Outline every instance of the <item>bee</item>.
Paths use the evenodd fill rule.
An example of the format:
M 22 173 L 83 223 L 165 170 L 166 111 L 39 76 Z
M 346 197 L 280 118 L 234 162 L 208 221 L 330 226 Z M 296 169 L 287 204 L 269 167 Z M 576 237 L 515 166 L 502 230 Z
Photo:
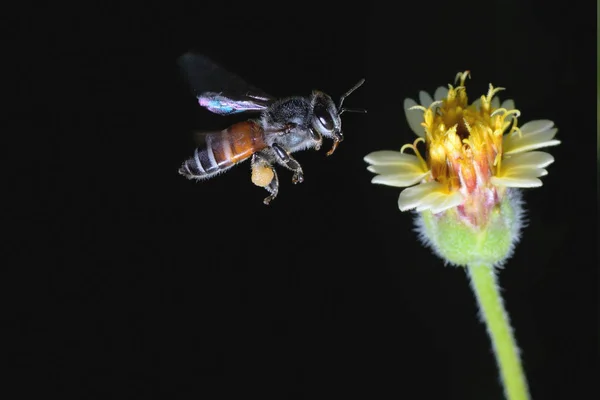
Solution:
M 243 113 L 258 113 L 258 117 L 235 123 L 221 131 L 200 133 L 195 136 L 201 144 L 181 166 L 178 173 L 185 177 L 201 181 L 215 177 L 250 158 L 252 183 L 266 189 L 270 194 L 262 201 L 267 205 L 278 196 L 279 180 L 274 166 L 278 164 L 293 172 L 292 182 L 296 184 L 304 181 L 303 169 L 292 153 L 312 148 L 319 151 L 325 137 L 334 141 L 327 155 L 332 155 L 343 138 L 341 116 L 345 112 L 367 112 L 363 109 L 342 108 L 345 98 L 366 82 L 363 78 L 342 96 L 337 105 L 327 93 L 313 89 L 311 96 L 295 96 L 277 99 L 250 85 L 236 75 L 224 69 L 204 55 L 188 52 L 181 56 L 178 62 L 196 95 L 199 105 L 218 115 L 229 115 Z

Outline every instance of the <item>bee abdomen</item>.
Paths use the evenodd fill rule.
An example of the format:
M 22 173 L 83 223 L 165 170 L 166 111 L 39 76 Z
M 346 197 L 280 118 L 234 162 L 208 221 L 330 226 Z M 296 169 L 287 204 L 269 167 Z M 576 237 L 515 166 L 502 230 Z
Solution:
M 194 155 L 183 163 L 179 170 L 180 174 L 190 179 L 194 178 L 197 179 L 207 179 L 213 176 L 221 170 L 215 163 L 214 164 L 208 154 L 209 150 L 208 148 L 202 149 L 198 148 L 194 150 Z
M 205 139 L 206 143 L 204 147 L 196 149 L 193 156 L 184 162 L 179 171 L 179 173 L 189 178 L 202 179 L 208 179 L 228 169 L 234 165 L 247 159 L 254 153 L 263 149 L 267 146 L 264 137 L 264 132 L 258 122 L 254 121 L 245 121 L 233 125 L 227 129 L 221 132 L 206 135 Z

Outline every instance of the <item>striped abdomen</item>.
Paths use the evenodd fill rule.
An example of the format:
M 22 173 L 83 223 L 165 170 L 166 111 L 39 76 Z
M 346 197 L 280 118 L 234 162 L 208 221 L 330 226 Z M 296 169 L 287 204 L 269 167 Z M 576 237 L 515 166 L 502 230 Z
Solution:
M 209 134 L 205 136 L 205 147 L 195 149 L 194 156 L 185 161 L 179 171 L 179 173 L 189 178 L 206 179 L 226 170 L 236 164 L 247 159 L 253 154 L 267 147 L 264 138 L 264 132 L 261 126 L 256 121 L 245 121 L 235 124 L 220 132 Z

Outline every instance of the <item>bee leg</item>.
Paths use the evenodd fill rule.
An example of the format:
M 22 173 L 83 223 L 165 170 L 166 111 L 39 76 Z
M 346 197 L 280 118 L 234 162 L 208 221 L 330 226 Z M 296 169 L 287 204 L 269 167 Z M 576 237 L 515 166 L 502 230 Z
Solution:
M 309 132 L 311 136 L 315 143 L 314 145 L 314 149 L 317 151 L 321 149 L 323 139 L 321 134 L 311 127 L 309 128 Z
M 275 169 L 274 168 L 272 169 L 274 174 L 272 181 L 269 184 L 269 185 L 264 188 L 268 191 L 269 191 L 270 195 L 263 200 L 264 205 L 269 205 L 270 202 L 277 196 L 279 187 L 279 183 L 277 173 Z
M 292 182 L 296 184 L 298 183 L 302 183 L 304 179 L 302 169 L 299 163 L 282 147 L 276 143 L 271 146 L 277 156 L 278 162 L 282 165 L 295 172 L 292 178 Z
M 259 153 L 255 153 L 251 159 L 252 179 L 253 183 L 266 189 L 271 194 L 263 200 L 264 204 L 267 205 L 277 196 L 278 192 L 279 184 L 276 170 L 273 167 L 267 158 L 263 155 Z

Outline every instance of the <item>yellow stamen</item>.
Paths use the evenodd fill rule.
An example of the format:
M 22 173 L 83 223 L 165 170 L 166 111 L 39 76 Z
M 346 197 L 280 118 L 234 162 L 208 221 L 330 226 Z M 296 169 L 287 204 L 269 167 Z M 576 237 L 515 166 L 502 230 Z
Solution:
M 422 124 L 425 130 L 425 139 L 427 151 L 427 164 L 432 173 L 432 177 L 451 191 L 463 190 L 470 192 L 482 185 L 489 185 L 489 180 L 499 169 L 502 156 L 502 140 L 504 132 L 510 127 L 510 132 L 519 132 L 516 122 L 520 115 L 520 111 L 503 108 L 493 108 L 492 100 L 496 94 L 505 88 L 490 86 L 487 94 L 480 97 L 481 105 L 479 109 L 468 102 L 465 82 L 470 76 L 470 71 L 465 71 L 456 75 L 455 81 L 459 86 L 448 85 L 449 89 L 447 97 L 443 100 L 434 102 L 426 109 L 420 105 L 412 108 L 424 109 L 424 120 Z M 416 145 L 407 147 L 416 148 Z
M 454 81 L 456 83 L 460 78 L 460 86 L 464 86 L 467 77 L 471 78 L 470 77 L 470 71 L 468 70 L 466 71 L 457 73 L 457 74 Z
M 411 107 L 410 106 L 409 110 L 420 110 L 424 112 L 427 110 L 424 106 L 420 105 L 415 105 Z
M 502 114 L 505 118 L 513 114 L 515 118 L 520 117 L 520 111 L 515 109 L 513 110 L 508 110 L 505 108 L 498 108 L 493 111 L 490 115 L 490 117 L 491 117 Z
M 425 139 L 420 137 L 413 142 L 413 144 L 406 144 L 401 147 L 400 152 L 403 153 L 406 148 L 408 148 L 412 149 L 419 160 L 423 169 L 426 171 L 428 170 L 428 167 L 426 162 L 421 155 L 417 148 L 417 143 L 421 142 L 425 143 Z
M 487 102 L 490 103 L 495 95 L 499 92 L 503 90 L 505 90 L 505 88 L 500 87 L 496 88 L 495 89 L 491 83 L 489 86 L 489 89 L 486 98 Z

